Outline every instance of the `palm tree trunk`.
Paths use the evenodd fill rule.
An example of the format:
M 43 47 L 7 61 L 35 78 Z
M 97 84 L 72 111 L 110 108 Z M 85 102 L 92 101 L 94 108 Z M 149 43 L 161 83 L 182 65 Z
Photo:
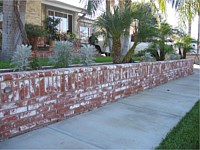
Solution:
M 123 62 L 124 63 L 128 63 L 132 61 L 132 57 L 135 51 L 135 49 L 138 43 L 136 40 L 133 45 L 129 51 L 128 52 L 123 59 L 122 63 Z
M 190 21 L 188 21 L 188 34 L 191 35 L 191 30 L 192 26 L 191 28 L 192 25 Z
M 121 55 L 124 56 L 126 55 L 129 49 L 130 39 L 130 27 L 126 29 L 126 30 L 128 34 L 128 35 L 121 37 L 123 38 L 122 43 L 122 51 Z M 131 5 L 131 0 L 125 0 L 125 2 L 126 6 L 130 7 Z M 123 5 L 122 1 L 120 4 Z
M 121 63 L 121 47 L 120 38 L 116 39 L 113 39 L 113 62 L 114 64 L 118 64 Z

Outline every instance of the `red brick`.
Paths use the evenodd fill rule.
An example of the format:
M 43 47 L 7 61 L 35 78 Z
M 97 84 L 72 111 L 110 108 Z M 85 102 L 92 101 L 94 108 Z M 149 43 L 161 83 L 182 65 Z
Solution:
M 9 131 L 3 131 L 5 132 L 0 132 L 0 136 L 2 140 L 3 139 L 7 137 L 9 137 L 13 134 Z
M 50 122 L 50 119 L 44 119 L 37 121 L 37 125 L 44 125 Z
M 17 127 L 28 124 L 29 122 L 29 118 L 25 118 L 27 119 L 22 119 L 15 122 L 13 124 L 14 127 Z
M 43 119 L 44 117 L 44 115 L 42 114 L 38 114 L 38 115 L 30 117 L 29 121 L 30 119 L 30 122 L 37 122 Z
M 21 119 L 24 118 L 30 117 L 36 115 L 36 110 L 32 110 L 34 111 L 29 111 L 21 113 L 20 116 Z
M 10 111 L 11 116 L 12 115 L 16 114 L 27 111 L 27 107 L 20 107 L 12 109 Z
M 49 111 L 44 114 L 44 117 L 46 118 L 50 118 L 55 115 L 56 115 L 57 111 L 55 110 L 51 110 L 53 111 Z
M 28 105 L 28 110 L 35 110 L 42 107 L 43 106 L 42 103 L 36 103 L 32 105 Z
M 30 123 L 19 127 L 20 129 L 20 131 L 24 131 L 35 127 L 36 125 L 36 123 Z
M 13 122 L 19 119 L 19 116 L 17 115 L 13 115 L 15 116 L 10 116 L 2 118 L 1 120 L 1 124 L 6 123 Z
M 19 84 L 19 90 L 20 100 L 24 100 L 25 96 L 24 95 L 25 89 L 24 85 L 24 81 L 20 81 Z
M 13 126 L 10 124 L 3 124 L 5 125 L 0 125 L 0 131 L 4 131 L 9 129 Z
M 70 107 L 63 107 L 65 108 L 58 109 L 57 112 L 59 114 L 64 114 L 71 109 L 68 108 Z
M 45 89 L 44 82 L 44 78 L 41 78 L 40 81 L 40 96 L 44 96 L 45 94 Z
M 12 80 L 12 75 L 8 74 L 7 73 L 4 77 L 4 81 Z

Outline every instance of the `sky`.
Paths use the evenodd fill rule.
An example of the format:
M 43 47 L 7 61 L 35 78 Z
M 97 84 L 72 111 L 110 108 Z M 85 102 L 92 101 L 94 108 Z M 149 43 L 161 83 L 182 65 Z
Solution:
M 177 27 L 178 26 L 178 22 L 177 15 L 174 9 L 172 9 L 171 4 L 168 3 L 167 6 L 167 22 L 173 26 L 173 27 Z M 198 35 L 198 17 L 196 16 L 193 21 L 192 24 L 192 31 L 191 36 L 196 39 L 197 39 Z M 80 0 L 56 0 L 59 1 L 64 2 L 78 7 L 82 7 L 82 9 L 85 5 L 84 2 L 80 2 Z M 101 8 L 100 6 L 100 11 L 97 13 L 100 14 L 105 10 L 103 6 Z M 101 4 L 105 6 L 105 2 L 104 4 Z M 187 28 L 185 28 L 186 30 L 187 33 Z M 83 0 L 81 1 L 85 1 L 87 0 Z

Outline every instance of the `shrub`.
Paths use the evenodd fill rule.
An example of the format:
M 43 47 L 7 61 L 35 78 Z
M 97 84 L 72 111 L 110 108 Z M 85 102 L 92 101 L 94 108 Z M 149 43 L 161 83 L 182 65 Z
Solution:
M 37 70 L 41 68 L 41 66 L 39 62 L 39 59 L 35 56 L 33 56 L 32 60 L 30 62 L 30 66 L 33 70 Z
M 155 59 L 150 52 L 146 52 L 144 56 L 143 56 L 141 61 L 150 62 L 156 61 L 155 60 Z
M 87 66 L 90 65 L 96 61 L 94 61 L 95 59 L 95 51 L 96 53 L 94 46 L 87 45 L 83 45 L 83 47 L 81 47 L 80 52 L 80 63 L 82 63 L 82 64 Z
M 30 57 L 32 53 L 31 48 L 31 46 L 23 45 L 17 45 L 17 49 L 13 56 L 11 60 L 11 65 L 15 65 L 15 69 L 13 70 L 17 70 L 22 71 L 26 70 L 29 65 L 29 60 L 28 60 Z
M 54 50 L 53 48 L 54 54 L 53 53 L 52 57 L 49 58 L 49 62 L 55 66 L 56 67 L 66 67 L 70 65 L 71 64 L 72 64 L 73 57 L 72 53 L 73 49 L 73 43 L 66 41 L 56 41 L 55 46 Z
M 180 55 L 175 53 L 170 53 L 172 54 L 167 54 L 166 56 L 166 60 L 176 60 L 181 58 L 181 56 Z

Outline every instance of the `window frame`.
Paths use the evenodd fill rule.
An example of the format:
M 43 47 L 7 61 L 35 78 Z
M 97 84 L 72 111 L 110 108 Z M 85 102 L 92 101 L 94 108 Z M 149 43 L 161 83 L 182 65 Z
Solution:
M 67 15 L 68 27 L 67 31 L 68 30 L 70 30 L 69 27 L 69 15 L 71 15 L 72 17 L 72 31 L 70 32 L 73 32 L 73 24 L 74 26 L 73 20 L 73 14 L 62 11 L 60 11 L 53 9 L 49 9 L 48 7 L 47 12 L 47 16 L 49 16 L 49 11 L 52 11 L 55 18 L 55 12 L 60 13 Z M 62 33 L 63 33 L 63 32 L 62 31 Z

